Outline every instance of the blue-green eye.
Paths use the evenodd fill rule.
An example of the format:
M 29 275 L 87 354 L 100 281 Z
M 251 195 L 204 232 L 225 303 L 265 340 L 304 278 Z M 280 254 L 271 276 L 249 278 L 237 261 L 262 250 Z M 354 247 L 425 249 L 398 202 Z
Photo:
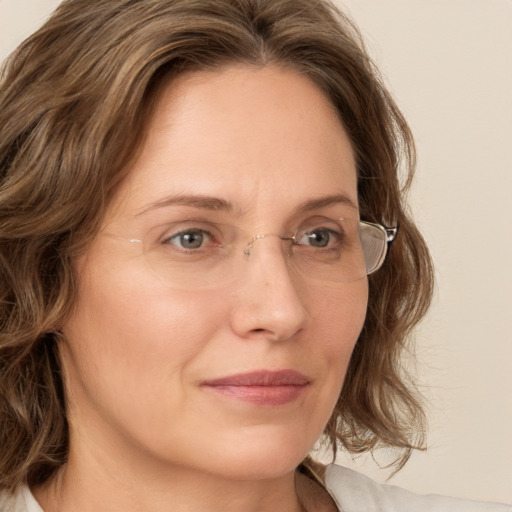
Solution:
M 313 247 L 320 248 L 324 248 L 329 247 L 340 242 L 340 234 L 330 229 L 324 228 L 315 228 L 317 229 L 309 230 L 303 234 L 297 242 L 298 244 Z
M 168 238 L 167 238 L 166 242 L 177 246 L 182 249 L 188 250 L 192 250 L 199 249 L 211 240 L 210 234 L 203 230 L 199 229 L 191 229 L 182 231 Z

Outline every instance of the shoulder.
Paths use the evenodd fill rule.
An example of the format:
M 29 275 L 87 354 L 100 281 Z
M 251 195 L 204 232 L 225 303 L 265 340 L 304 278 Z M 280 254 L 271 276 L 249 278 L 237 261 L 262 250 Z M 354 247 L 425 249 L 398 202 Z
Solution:
M 342 512 L 357 512 L 361 511 L 370 512 L 419 512 L 512 512 L 512 507 L 500 504 L 477 502 L 436 495 L 420 495 L 392 485 L 386 485 L 380 484 L 357 472 L 331 463 L 326 469 L 325 476 L 326 486 Z
M 0 511 L 3 512 L 44 512 L 43 511 L 33 496 L 28 487 L 22 486 L 14 493 L 10 493 L 6 491 L 0 491 Z

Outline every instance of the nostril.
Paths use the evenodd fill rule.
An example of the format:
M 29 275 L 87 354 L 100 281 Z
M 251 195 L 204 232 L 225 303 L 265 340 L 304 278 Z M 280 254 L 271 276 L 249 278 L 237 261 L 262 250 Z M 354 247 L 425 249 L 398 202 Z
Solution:
M 262 328 L 256 328 L 251 330 L 251 334 L 257 338 L 261 338 L 263 337 L 268 340 L 272 342 L 279 341 L 280 337 L 275 333 L 271 330 Z

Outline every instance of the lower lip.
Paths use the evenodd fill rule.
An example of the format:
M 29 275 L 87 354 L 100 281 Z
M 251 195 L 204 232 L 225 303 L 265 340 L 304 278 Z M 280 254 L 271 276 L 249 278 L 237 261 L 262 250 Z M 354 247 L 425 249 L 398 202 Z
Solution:
M 290 403 L 301 397 L 305 391 L 307 384 L 302 385 L 277 385 L 273 386 L 269 385 L 264 386 L 222 385 L 219 386 L 211 385 L 204 386 L 225 397 L 251 403 L 260 406 L 278 406 Z

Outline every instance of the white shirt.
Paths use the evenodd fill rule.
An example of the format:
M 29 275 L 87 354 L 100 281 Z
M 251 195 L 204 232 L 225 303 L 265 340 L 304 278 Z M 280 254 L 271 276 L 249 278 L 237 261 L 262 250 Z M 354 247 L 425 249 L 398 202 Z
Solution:
M 357 472 L 331 463 L 326 470 L 326 486 L 341 512 L 512 512 L 512 506 L 493 503 L 486 503 L 463 500 L 437 495 L 419 495 L 395 486 L 380 484 Z M 27 486 L 22 486 L 14 496 L 0 495 L 0 512 L 44 512 L 35 499 Z
M 328 490 L 338 506 L 340 512 L 512 512 L 512 506 L 493 503 L 487 503 L 464 500 L 438 495 L 420 495 L 392 485 L 379 484 L 362 474 L 347 468 L 331 464 L 326 469 L 326 475 L 325 480 Z

